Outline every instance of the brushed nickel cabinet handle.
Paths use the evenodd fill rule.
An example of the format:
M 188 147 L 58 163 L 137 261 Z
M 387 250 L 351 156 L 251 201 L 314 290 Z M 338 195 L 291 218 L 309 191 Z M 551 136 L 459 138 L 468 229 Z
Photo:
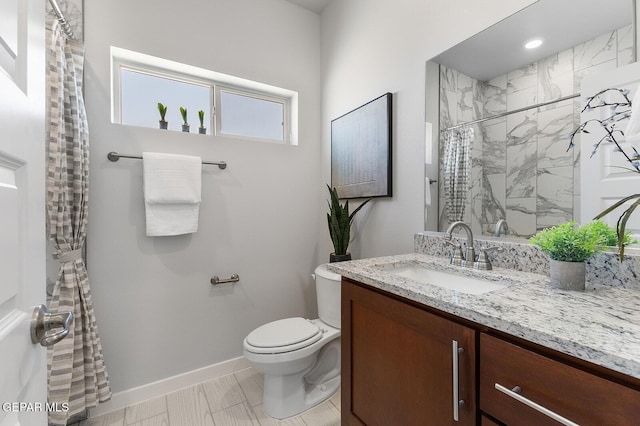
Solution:
M 495 389 L 526 405 L 535 410 L 551 418 L 564 425 L 569 426 L 579 426 L 579 425 L 552 411 L 521 395 L 520 396 L 521 389 L 518 385 L 512 389 L 509 389 L 495 382 Z
M 459 408 L 465 405 L 464 400 L 459 399 L 459 355 L 463 353 L 464 349 L 458 347 L 458 341 L 452 339 L 452 361 L 453 393 L 452 397 L 453 405 L 453 420 L 457 422 L 459 421 Z

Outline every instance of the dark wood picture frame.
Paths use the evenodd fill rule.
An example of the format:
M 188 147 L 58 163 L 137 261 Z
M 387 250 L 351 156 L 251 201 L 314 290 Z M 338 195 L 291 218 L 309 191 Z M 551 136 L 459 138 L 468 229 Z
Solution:
M 331 121 L 331 186 L 336 188 L 340 199 L 380 197 L 392 197 L 392 93 L 387 93 Z

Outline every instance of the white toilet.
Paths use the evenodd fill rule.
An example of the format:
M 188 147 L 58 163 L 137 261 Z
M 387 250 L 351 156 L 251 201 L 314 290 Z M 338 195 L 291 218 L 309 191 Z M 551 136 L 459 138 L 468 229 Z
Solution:
M 273 418 L 281 419 L 298 414 L 324 401 L 332 395 L 340 386 L 340 329 L 341 311 L 340 306 L 341 284 L 341 276 L 327 270 L 325 265 L 320 265 L 315 270 L 315 278 L 319 319 L 308 320 L 298 317 L 279 320 L 260 326 L 249 334 L 244 340 L 244 357 L 251 362 L 256 369 L 264 373 L 263 406 L 264 412 Z

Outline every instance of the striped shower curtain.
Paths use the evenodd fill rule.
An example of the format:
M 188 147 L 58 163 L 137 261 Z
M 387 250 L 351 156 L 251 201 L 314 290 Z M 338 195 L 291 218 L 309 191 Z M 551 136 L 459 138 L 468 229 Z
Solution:
M 60 264 L 59 274 L 49 305 L 52 312 L 72 311 L 75 318 L 67 338 L 48 348 L 48 402 L 67 403 L 69 407 L 68 412 L 49 412 L 49 423 L 53 425 L 66 425 L 69 418 L 83 416 L 86 409 L 111 398 L 111 393 L 94 315 L 88 278 L 83 257 L 83 248 L 86 236 L 88 203 L 88 168 L 89 164 L 88 127 L 82 91 L 82 82 L 84 59 L 84 48 L 81 42 L 67 37 L 58 22 L 50 17 L 47 27 L 47 173 L 47 232 Z
M 460 130 L 453 130 L 445 132 L 443 172 L 444 176 L 444 185 L 447 217 L 449 223 L 463 220 L 470 178 L 470 153 L 474 137 L 474 132 L 472 128 L 464 128 Z

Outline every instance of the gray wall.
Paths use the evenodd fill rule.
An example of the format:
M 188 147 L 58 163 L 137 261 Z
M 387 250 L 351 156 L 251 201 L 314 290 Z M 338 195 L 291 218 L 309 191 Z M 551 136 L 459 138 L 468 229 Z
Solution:
M 356 258 L 413 251 L 413 234 L 423 229 L 424 61 L 533 1 L 491 0 L 480 5 L 471 0 L 397 0 L 342 0 L 331 2 L 321 17 L 280 0 L 136 1 L 117 0 L 85 3 L 86 77 L 86 100 L 90 120 L 92 164 L 88 258 L 94 303 L 113 390 L 118 392 L 241 355 L 242 338 L 257 325 L 286 316 L 311 316 L 316 315 L 314 287 L 309 275 L 317 264 L 326 261 L 331 248 L 324 217 L 327 196 L 324 184 L 330 182 L 330 120 L 388 91 L 394 93 L 394 198 L 377 200 L 360 213 L 351 250 Z M 299 147 L 210 138 L 112 124 L 110 118 L 110 82 L 109 49 L 112 45 L 298 91 L 300 96 Z M 109 163 L 104 156 L 111 150 L 136 154 L 146 150 L 183 153 L 229 162 L 227 171 L 207 168 L 203 175 L 203 200 L 198 233 L 181 237 L 149 238 L 144 235 L 144 214 L 141 187 L 141 162 L 132 160 Z M 242 281 L 234 286 L 211 288 L 208 282 L 211 275 L 225 276 L 239 272 Z
M 137 0 L 87 1 L 85 5 L 86 97 L 91 136 L 91 180 L 88 264 L 98 325 L 113 390 L 118 392 L 242 355 L 242 339 L 256 326 L 286 316 L 316 316 L 314 285 L 310 275 L 317 264 L 316 242 L 324 201 L 319 195 L 320 180 L 320 16 L 281 0 Z M 299 146 L 225 139 L 111 124 L 110 108 L 110 52 L 111 45 L 297 91 L 299 95 Z M 225 160 L 229 165 L 225 172 L 211 166 L 203 169 L 199 230 L 195 234 L 172 237 L 146 237 L 145 232 L 141 160 L 121 160 L 114 164 L 105 159 L 109 150 L 138 155 L 144 150 L 198 155 L 207 160 Z M 223 277 L 239 273 L 240 283 L 212 288 L 208 281 L 213 274 Z
M 322 150 L 322 177 L 326 183 L 330 181 L 330 121 L 358 106 L 386 92 L 392 92 L 394 96 L 393 198 L 378 199 L 366 207 L 358 219 L 357 235 L 350 249 L 357 258 L 413 252 L 413 235 L 424 228 L 425 88 L 425 61 L 492 24 L 529 4 L 533 0 L 475 2 L 471 0 L 396 0 L 341 0 L 331 2 L 322 15 L 322 77 L 323 81 Z M 318 252 L 324 255 L 330 250 L 322 228 Z

